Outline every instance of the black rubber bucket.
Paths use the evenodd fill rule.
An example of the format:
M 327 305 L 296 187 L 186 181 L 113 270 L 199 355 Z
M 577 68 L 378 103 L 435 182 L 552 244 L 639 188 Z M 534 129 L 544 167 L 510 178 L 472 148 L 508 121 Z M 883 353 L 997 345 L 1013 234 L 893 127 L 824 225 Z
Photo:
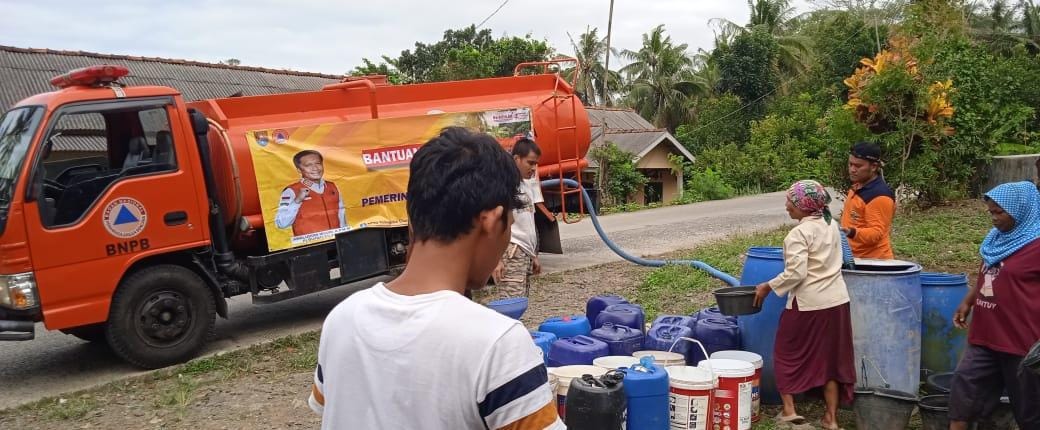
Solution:
M 730 316 L 735 316 L 755 314 L 761 311 L 761 307 L 755 307 L 754 302 L 756 286 L 742 286 L 740 287 L 731 287 L 716 289 L 714 293 L 718 308 L 723 315 Z
M 918 399 L 915 395 L 899 391 L 880 388 L 863 389 L 858 387 L 855 391 L 855 398 L 853 404 L 853 409 L 856 414 L 856 430 L 882 430 L 903 429 L 907 427 L 911 416 L 918 403 Z
M 948 415 L 948 411 L 949 395 L 941 394 L 943 395 L 933 395 L 923 397 L 918 404 L 920 414 L 922 421 L 922 430 L 949 430 L 950 422 Z
M 949 394 L 953 376 L 953 372 L 945 372 L 943 373 L 936 373 L 931 375 L 926 379 L 925 390 L 927 393 L 936 395 L 943 394 Z

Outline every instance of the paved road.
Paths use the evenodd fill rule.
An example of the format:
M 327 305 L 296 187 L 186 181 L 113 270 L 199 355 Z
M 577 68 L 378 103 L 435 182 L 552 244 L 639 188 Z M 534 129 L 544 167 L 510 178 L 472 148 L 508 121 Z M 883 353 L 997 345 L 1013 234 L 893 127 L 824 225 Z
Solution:
M 652 255 L 690 247 L 736 232 L 771 228 L 790 222 L 783 208 L 781 193 L 763 195 L 607 216 L 601 220 L 605 230 L 621 247 L 635 255 Z M 37 324 L 36 340 L 28 342 L 0 344 L 0 410 L 46 397 L 82 389 L 143 372 L 121 362 L 106 349 L 57 332 L 48 332 Z M 207 354 L 246 347 L 263 341 L 319 328 L 323 318 L 335 305 L 354 291 L 369 286 L 372 282 L 348 286 L 266 306 L 252 306 L 247 295 L 230 300 L 230 320 L 218 319 L 216 340 L 207 347 Z M 601 242 L 589 219 L 576 224 L 560 225 L 565 255 L 543 255 L 543 264 L 547 273 L 621 260 Z

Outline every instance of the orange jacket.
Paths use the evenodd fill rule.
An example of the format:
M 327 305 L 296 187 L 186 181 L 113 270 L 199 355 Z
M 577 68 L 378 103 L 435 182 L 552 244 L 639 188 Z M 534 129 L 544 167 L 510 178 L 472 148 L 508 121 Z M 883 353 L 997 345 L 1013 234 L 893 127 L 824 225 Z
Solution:
M 301 236 L 307 234 L 330 230 L 342 227 L 339 220 L 339 195 L 338 188 L 331 182 L 326 181 L 323 193 L 312 193 L 302 202 L 295 220 L 292 226 L 294 236 Z M 297 196 L 301 193 L 305 186 L 301 181 L 288 186 Z
M 848 193 L 841 220 L 842 227 L 850 230 L 855 229 L 848 238 L 854 256 L 860 258 L 887 259 L 893 259 L 894 255 L 890 241 L 890 233 L 895 211 L 895 194 L 881 176 L 860 187 L 855 187 Z

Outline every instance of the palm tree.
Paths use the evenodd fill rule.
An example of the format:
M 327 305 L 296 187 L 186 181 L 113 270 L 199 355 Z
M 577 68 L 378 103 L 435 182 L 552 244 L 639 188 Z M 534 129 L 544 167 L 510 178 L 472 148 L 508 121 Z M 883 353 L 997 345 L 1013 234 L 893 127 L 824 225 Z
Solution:
M 979 2 L 968 3 L 964 7 L 966 16 L 973 36 L 989 47 L 991 51 L 1003 55 L 1013 55 L 1017 46 L 1022 45 L 1034 53 L 1040 50 L 1040 13 L 1032 0 L 1020 0 L 1017 6 L 1018 11 L 1005 0 L 996 0 L 987 8 Z M 1022 16 L 1021 20 L 1016 20 L 1017 12 L 1021 12 Z
M 1022 18 L 1019 24 L 1023 34 L 1022 34 L 1030 51 L 1035 54 L 1040 53 L 1040 6 L 1038 6 L 1031 0 L 1020 0 L 1019 5 L 1022 14 Z
M 751 14 L 748 25 L 742 26 L 725 19 L 715 19 L 711 21 L 724 30 L 723 35 L 729 34 L 734 35 L 749 31 L 754 28 L 760 26 L 765 28 L 772 34 L 780 48 L 774 67 L 780 76 L 790 77 L 803 73 L 810 67 L 813 55 L 812 44 L 810 37 L 793 34 L 793 28 L 800 16 L 795 14 L 795 9 L 790 6 L 789 0 L 746 0 Z
M 675 45 L 665 33 L 664 26 L 659 25 L 643 36 L 643 45 L 638 51 L 624 50 L 620 55 L 631 63 L 621 69 L 629 81 L 628 103 L 643 116 L 659 127 L 666 128 L 672 131 L 690 117 L 691 97 L 708 94 L 708 88 L 704 80 L 695 75 L 694 60 L 686 53 L 688 46 L 684 44 Z
M 607 50 L 606 39 L 599 37 L 597 28 L 587 28 L 586 32 L 580 35 L 577 42 L 571 39 L 571 43 L 574 50 L 574 57 L 579 61 L 577 82 L 573 82 L 575 68 L 564 70 L 563 75 L 574 83 L 576 90 L 584 94 L 588 102 L 595 105 L 609 105 L 611 100 L 603 100 L 602 94 L 605 84 L 610 92 L 616 92 L 623 86 L 621 75 L 614 71 L 608 71 L 605 67 L 603 61 L 608 54 Z M 612 49 L 615 55 L 617 55 L 617 51 Z

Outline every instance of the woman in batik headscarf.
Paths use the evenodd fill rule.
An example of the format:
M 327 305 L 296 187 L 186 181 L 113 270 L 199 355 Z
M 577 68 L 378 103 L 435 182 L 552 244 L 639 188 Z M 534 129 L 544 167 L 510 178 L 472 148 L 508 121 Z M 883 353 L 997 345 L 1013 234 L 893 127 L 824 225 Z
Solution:
M 1021 363 L 1033 344 L 1040 340 L 1040 193 L 1032 182 L 1003 183 L 987 193 L 984 198 L 993 226 L 979 248 L 982 260 L 977 284 L 966 296 L 954 315 L 952 323 L 961 328 L 968 328 L 968 344 L 958 365 L 951 386 L 949 413 L 952 429 L 967 429 L 969 423 L 989 416 L 997 405 L 1002 394 L 1006 389 L 1018 426 L 1023 429 L 1040 429 L 1040 376 L 1022 368 Z
M 803 180 L 795 183 L 788 189 L 786 206 L 788 214 L 799 223 L 785 237 L 783 248 L 785 270 L 773 279 L 757 286 L 755 303 L 758 307 L 770 291 L 787 298 L 787 304 L 781 316 L 775 340 L 774 365 L 776 384 L 783 401 L 783 411 L 775 418 L 780 423 L 804 425 L 806 420 L 796 412 L 793 395 L 821 391 L 826 405 L 826 412 L 818 424 L 825 429 L 838 429 L 837 410 L 840 402 L 851 403 L 856 376 L 854 362 L 849 296 L 842 275 L 843 258 L 842 239 L 839 223 L 833 220 L 828 205 L 832 199 L 823 186 L 815 181 Z

